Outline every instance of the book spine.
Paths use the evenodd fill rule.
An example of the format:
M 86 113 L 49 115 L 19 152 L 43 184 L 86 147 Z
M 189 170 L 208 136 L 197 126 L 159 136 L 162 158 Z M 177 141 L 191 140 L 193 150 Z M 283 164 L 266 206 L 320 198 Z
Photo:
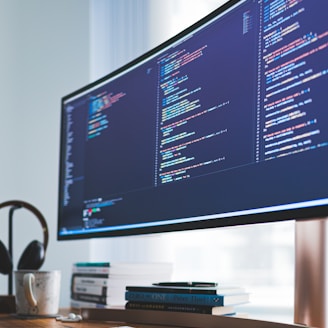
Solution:
M 94 302 L 90 302 L 82 301 L 71 299 L 70 301 L 70 305 L 71 307 L 76 309 L 85 308 L 108 308 L 108 306 L 104 304 L 99 304 Z
M 110 267 L 110 263 L 108 262 L 78 262 L 73 264 L 74 267 Z
M 105 275 L 105 277 L 98 277 L 98 275 L 76 275 L 76 274 L 72 276 L 72 284 L 74 285 L 78 285 L 97 286 L 108 286 L 109 278 L 108 280 L 108 275 Z
M 89 302 L 96 303 L 104 305 L 108 305 L 109 304 L 107 296 L 95 295 L 86 294 L 76 293 L 72 293 L 71 298 L 71 299 L 79 301 Z
M 239 287 L 215 288 L 201 288 L 197 287 L 193 288 L 175 287 L 149 286 L 126 286 L 126 290 L 129 291 L 140 292 L 144 292 L 159 293 L 157 292 L 166 293 L 191 294 L 210 294 L 214 295 L 221 294 L 238 294 L 246 292 L 244 289 Z
M 208 306 L 204 306 L 177 304 L 154 303 L 131 302 L 127 302 L 125 306 L 126 309 L 150 310 L 167 311 L 184 312 L 193 313 L 210 314 L 214 314 L 213 310 L 216 307 Z M 228 315 L 236 314 L 233 307 L 222 307 L 221 314 Z
M 212 295 L 190 294 L 164 293 L 138 292 L 126 291 L 125 296 L 126 301 L 132 301 L 154 303 L 162 303 L 185 304 L 202 305 L 213 306 L 224 306 L 224 296 L 220 295 Z
M 110 269 L 109 267 L 93 266 L 73 266 L 72 271 L 72 273 L 76 273 L 91 274 L 108 274 L 110 273 Z
M 81 287 L 81 285 L 86 286 L 90 286 L 91 283 L 99 283 L 100 281 L 104 282 L 108 282 L 108 275 L 106 274 L 95 274 L 77 273 L 73 273 L 71 277 L 71 294 L 72 294 L 78 291 L 76 290 L 77 282 L 78 281 L 83 281 L 88 282 L 88 285 L 84 283 L 78 285 Z M 95 285 L 93 286 L 98 286 L 102 287 L 102 285 Z
M 88 294 L 93 295 L 97 295 L 104 296 L 108 295 L 108 290 L 106 286 L 99 286 L 79 284 L 74 283 L 72 290 L 73 293 Z

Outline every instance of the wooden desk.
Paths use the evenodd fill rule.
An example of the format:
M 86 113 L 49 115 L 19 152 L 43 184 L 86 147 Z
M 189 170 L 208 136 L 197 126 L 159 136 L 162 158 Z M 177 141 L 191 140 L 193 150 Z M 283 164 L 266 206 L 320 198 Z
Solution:
M 217 316 L 202 314 L 195 314 L 174 312 L 135 310 L 117 310 L 83 309 L 81 313 L 84 319 L 80 322 L 64 322 L 58 321 L 54 318 L 40 318 L 22 319 L 14 315 L 4 314 L 0 315 L 0 328 L 24 328 L 28 327 L 39 328 L 95 328 L 99 327 L 114 328 L 124 327 L 143 328 L 182 328 L 186 327 L 197 328 L 292 328 L 304 328 L 304 326 L 277 323 L 255 320 Z M 67 314 L 67 310 L 59 313 Z
M 16 315 L 0 314 L 0 327 L 3 328 L 66 328 L 103 328 L 101 327 L 112 328 L 127 327 L 128 324 L 125 323 L 100 321 L 89 321 L 83 320 L 80 322 L 64 322 L 58 321 L 54 318 L 23 319 L 19 318 Z M 145 325 L 136 325 L 134 324 L 130 327 L 137 328 L 149 328 L 155 326 Z M 167 326 L 157 326 L 156 324 L 156 328 L 167 328 Z M 173 326 L 169 328 L 174 328 Z
M 154 325 L 128 324 L 124 322 L 100 321 L 94 320 L 90 321 L 86 320 L 82 320 L 81 322 L 64 322 L 58 321 L 54 318 L 39 318 L 23 319 L 13 314 L 0 314 L 0 327 L 3 328 L 53 328 L 100 328 L 104 327 L 109 328 L 129 327 L 134 328 L 148 328 L 155 327 Z M 156 328 L 168 328 L 168 326 L 157 325 L 156 324 Z M 59 312 L 62 313 L 67 314 L 66 310 L 63 312 Z M 169 328 L 175 328 L 170 326 Z
M 42 328 L 73 328 L 78 327 L 83 328 L 104 327 L 108 328 L 112 326 L 105 322 L 101 323 L 90 323 L 82 321 L 81 323 L 64 323 L 57 321 L 53 318 L 31 319 L 21 319 L 16 317 L 12 315 L 0 315 L 0 327 L 3 328 Z

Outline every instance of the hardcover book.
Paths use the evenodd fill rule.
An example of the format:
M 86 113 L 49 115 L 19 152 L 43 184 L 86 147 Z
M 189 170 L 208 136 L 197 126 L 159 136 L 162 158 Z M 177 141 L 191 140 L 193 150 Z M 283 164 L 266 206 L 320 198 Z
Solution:
M 202 305 L 213 306 L 220 306 L 235 305 L 249 302 L 249 293 L 221 295 L 217 294 L 203 294 L 169 293 L 159 293 L 130 291 L 126 291 L 125 295 L 125 299 L 129 301 L 161 303 L 186 304 Z
M 126 302 L 125 309 L 152 310 L 167 311 L 182 312 L 197 313 L 217 315 L 232 315 L 236 313 L 234 306 L 217 306 L 215 307 L 211 306 L 191 305 L 181 304 L 159 303 L 154 303 L 132 302 Z
M 234 286 L 224 286 L 202 287 L 187 287 L 167 286 L 149 285 L 147 286 L 127 286 L 126 289 L 128 291 L 146 292 L 157 293 L 168 293 L 191 294 L 240 294 L 245 293 L 245 289 L 240 287 Z

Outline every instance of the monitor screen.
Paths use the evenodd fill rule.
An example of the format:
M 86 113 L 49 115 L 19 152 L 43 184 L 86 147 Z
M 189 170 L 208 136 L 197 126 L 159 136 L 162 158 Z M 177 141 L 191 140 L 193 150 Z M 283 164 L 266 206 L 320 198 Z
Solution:
M 58 240 L 66 239 L 114 236 L 194 229 L 323 216 L 328 215 L 328 91 L 328 22 L 327 18 L 328 2 L 308 0 L 232 0 L 178 35 L 112 73 L 62 98 L 58 226 Z

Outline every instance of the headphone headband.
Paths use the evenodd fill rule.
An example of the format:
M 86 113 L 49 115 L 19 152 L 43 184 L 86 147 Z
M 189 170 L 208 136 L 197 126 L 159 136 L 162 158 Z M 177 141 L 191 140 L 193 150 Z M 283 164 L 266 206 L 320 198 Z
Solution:
M 0 209 L 4 207 L 11 206 L 15 206 L 19 208 L 25 208 L 32 212 L 38 219 L 42 227 L 43 235 L 43 241 L 44 249 L 46 250 L 47 248 L 49 236 L 47 224 L 45 219 L 41 212 L 36 208 L 32 205 L 24 201 L 18 200 L 12 200 L 1 203 L 0 204 Z

